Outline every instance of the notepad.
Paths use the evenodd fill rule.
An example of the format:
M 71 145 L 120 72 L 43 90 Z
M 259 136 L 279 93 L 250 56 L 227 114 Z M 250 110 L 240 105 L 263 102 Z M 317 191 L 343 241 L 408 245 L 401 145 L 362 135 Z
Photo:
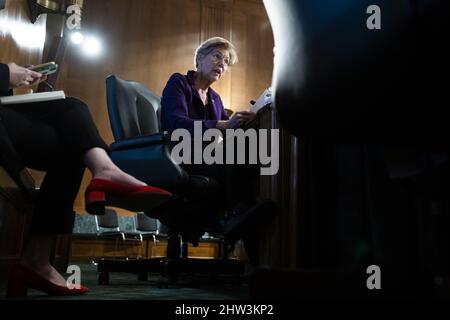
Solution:
M 53 91 L 51 92 L 46 92 L 26 94 L 10 96 L 0 97 L 0 104 L 5 105 L 15 104 L 30 103 L 48 101 L 56 100 L 61 99 L 65 99 L 66 97 L 64 91 Z
M 256 113 L 257 112 L 262 108 L 267 105 L 272 103 L 272 97 L 271 88 L 268 88 L 262 93 L 255 103 L 251 108 L 251 111 Z

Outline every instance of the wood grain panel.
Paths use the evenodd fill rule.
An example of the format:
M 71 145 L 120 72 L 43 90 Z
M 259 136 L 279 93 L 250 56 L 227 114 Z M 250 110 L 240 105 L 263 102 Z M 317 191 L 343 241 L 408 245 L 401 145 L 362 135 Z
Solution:
M 128 257 L 132 258 L 141 257 L 165 257 L 167 249 L 167 240 L 163 239 L 158 241 L 156 246 L 152 239 L 146 239 L 142 242 L 136 241 L 117 242 L 112 239 L 95 239 L 95 235 L 90 239 L 80 239 L 74 234 L 71 244 L 70 262 L 78 262 L 82 261 L 86 262 L 103 257 Z M 189 258 L 220 258 L 220 246 L 218 242 L 212 241 L 199 242 L 199 247 L 193 247 L 190 243 L 188 247 Z
M 272 223 L 268 224 L 261 233 L 261 264 L 276 267 L 295 268 L 299 265 L 303 252 L 301 237 L 304 235 L 304 217 L 301 213 L 301 208 L 303 199 L 299 196 L 304 194 L 302 187 L 303 180 L 301 175 L 302 171 L 301 165 L 304 161 L 303 156 L 301 152 L 302 144 L 298 138 L 292 136 L 280 127 L 275 109 L 269 108 L 259 114 L 259 127 L 268 129 L 275 128 L 280 130 L 279 149 L 279 170 L 277 174 L 272 176 L 260 176 L 260 197 L 273 199 L 277 203 L 279 214 L 273 219 Z
M 31 219 L 31 206 L 26 202 L 22 192 L 16 184 L 5 171 L 1 166 L 0 169 L 0 253 L 0 283 L 3 283 L 9 273 L 9 269 L 18 261 L 25 241 Z
M 42 14 L 34 24 L 30 23 L 27 0 L 10 0 L 6 2 L 6 8 L 0 11 L 0 62 L 5 63 L 14 62 L 20 65 L 28 65 L 41 63 L 44 49 L 46 28 L 46 16 Z M 38 185 L 42 179 L 43 174 L 36 171 L 30 170 L 33 178 L 37 180 Z M 29 88 L 15 90 L 15 94 L 25 93 Z M 36 90 L 36 86 L 30 89 Z
M 89 105 L 92 114 L 101 134 L 107 143 L 111 143 L 113 139 L 107 113 L 105 80 L 108 75 L 115 74 L 124 79 L 130 79 L 143 83 L 160 96 L 169 76 L 175 72 L 185 72 L 193 66 L 193 53 L 199 42 L 200 12 L 200 5 L 199 1 L 190 0 L 186 1 L 172 0 L 166 1 L 119 1 L 115 0 L 106 2 L 90 0 L 85 2 L 82 26 L 82 31 L 87 34 L 94 34 L 100 38 L 103 45 L 103 52 L 101 56 L 89 58 L 82 54 L 79 48 L 73 45 L 68 46 L 64 65 L 62 67 L 57 87 L 65 90 L 67 94 L 81 98 Z M 91 176 L 87 173 L 83 181 L 81 192 L 77 198 L 75 207 L 76 211 L 84 211 L 83 191 Z
M 45 34 L 46 16 L 41 16 L 34 25 L 30 22 L 27 1 L 25 0 L 10 0 L 6 2 L 6 8 L 0 11 L 0 61 L 4 63 L 13 61 L 20 65 L 37 64 L 41 62 L 42 55 L 45 39 Z
M 203 0 L 202 3 L 201 28 L 200 32 L 201 34 L 201 42 L 213 37 L 217 36 L 232 40 L 232 1 L 208 0 Z M 221 94 L 222 101 L 227 108 L 232 108 L 231 103 L 231 81 L 233 70 L 231 67 L 228 72 L 224 75 L 220 81 L 216 82 L 213 86 L 214 89 Z
M 232 68 L 232 81 L 230 103 L 231 108 L 235 111 L 244 110 L 249 110 L 249 100 L 256 100 L 263 91 L 271 85 L 273 64 L 273 52 L 274 42 L 271 27 L 263 6 L 259 3 L 251 1 L 236 1 L 233 7 L 233 26 L 232 41 L 238 49 L 239 58 L 240 62 Z

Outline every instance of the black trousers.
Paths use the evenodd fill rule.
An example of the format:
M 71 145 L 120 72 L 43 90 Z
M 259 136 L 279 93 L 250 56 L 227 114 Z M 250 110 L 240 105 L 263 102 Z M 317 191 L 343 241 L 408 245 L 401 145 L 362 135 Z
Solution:
M 108 150 L 107 146 L 100 136 L 86 104 L 76 98 L 66 98 L 66 99 L 47 102 L 0 106 L 0 117 L 17 152 L 27 167 L 38 170 L 47 172 L 39 190 L 31 227 L 31 234 L 39 235 L 72 233 L 74 218 L 73 204 L 79 189 L 85 168 L 83 157 L 86 151 L 95 147 L 99 147 Z
M 236 146 L 234 146 L 234 164 L 214 164 L 210 165 L 206 164 L 182 164 L 183 169 L 188 173 L 192 175 L 203 175 L 214 179 L 218 182 L 221 196 L 215 205 L 220 204 L 225 210 L 229 211 L 241 206 L 249 206 L 255 203 L 257 192 L 257 186 L 260 164 L 248 164 L 249 146 L 247 140 L 245 145 L 246 159 L 246 164 L 237 164 L 237 153 L 243 150 L 238 151 Z M 226 145 L 223 145 L 223 149 L 224 159 L 226 159 L 227 151 Z M 209 144 L 205 143 L 203 149 Z M 193 145 L 191 150 L 194 150 Z

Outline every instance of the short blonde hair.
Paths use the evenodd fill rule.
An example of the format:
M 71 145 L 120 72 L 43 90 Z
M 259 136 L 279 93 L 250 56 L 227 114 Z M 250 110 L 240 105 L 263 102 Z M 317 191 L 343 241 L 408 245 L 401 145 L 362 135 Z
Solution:
M 194 59 L 194 65 L 197 69 L 199 59 L 209 54 L 215 49 L 219 48 L 223 48 L 227 50 L 230 55 L 230 59 L 229 66 L 235 65 L 238 61 L 238 58 L 235 46 L 229 41 L 223 38 L 219 37 L 214 37 L 205 41 L 196 49 Z

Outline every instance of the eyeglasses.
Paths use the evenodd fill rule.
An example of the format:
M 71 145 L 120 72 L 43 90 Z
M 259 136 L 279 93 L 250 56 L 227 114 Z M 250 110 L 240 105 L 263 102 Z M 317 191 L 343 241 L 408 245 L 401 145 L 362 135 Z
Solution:
M 215 62 L 223 61 L 226 66 L 229 66 L 230 64 L 230 60 L 229 56 L 225 55 L 218 51 L 216 51 L 211 54 L 212 57 Z

